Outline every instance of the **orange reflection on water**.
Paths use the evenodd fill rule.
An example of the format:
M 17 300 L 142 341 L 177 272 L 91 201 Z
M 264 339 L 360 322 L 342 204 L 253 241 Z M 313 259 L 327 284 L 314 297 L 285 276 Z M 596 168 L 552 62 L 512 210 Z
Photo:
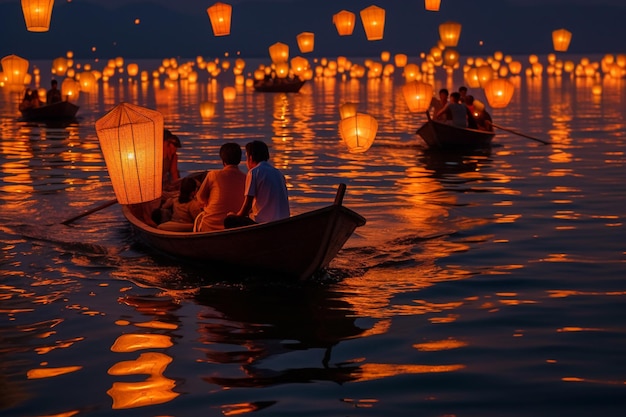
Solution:
M 410 374 L 440 373 L 457 371 L 465 368 L 465 365 L 460 364 L 444 365 L 424 365 L 402 364 L 381 364 L 374 363 L 370 364 L 362 364 L 355 373 L 355 382 L 369 381 L 396 376 Z
M 111 351 L 116 352 L 132 352 L 137 350 L 155 348 L 165 348 L 173 346 L 173 343 L 170 337 L 165 335 L 151 334 L 125 334 L 118 337 L 111 348 Z
M 275 401 L 264 401 L 260 402 L 241 403 L 220 405 L 221 413 L 226 416 L 231 416 L 244 414 L 259 411 L 270 406 L 275 404 Z
M 451 338 L 441 340 L 433 341 L 416 344 L 413 345 L 414 348 L 420 351 L 425 351 L 429 352 L 438 351 L 442 351 L 460 348 L 468 345 L 467 343 L 462 341 Z
M 27 379 L 38 379 L 54 377 L 70 373 L 75 372 L 83 368 L 82 366 L 67 366 L 69 367 L 46 368 L 38 368 L 27 371 Z

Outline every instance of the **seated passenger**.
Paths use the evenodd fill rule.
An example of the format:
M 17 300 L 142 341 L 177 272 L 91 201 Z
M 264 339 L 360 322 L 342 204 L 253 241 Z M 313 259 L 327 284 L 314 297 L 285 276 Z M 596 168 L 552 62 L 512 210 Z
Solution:
M 39 98 L 37 92 L 27 88 L 25 91 L 22 101 L 19 105 L 19 110 L 22 111 L 27 109 L 39 107 L 40 103 Z
M 172 212 L 171 219 L 158 225 L 159 229 L 174 231 L 192 231 L 194 222 L 196 217 L 202 210 L 200 203 L 195 198 L 196 192 L 198 186 L 196 180 L 190 177 L 184 177 L 181 183 L 179 196 L 168 198 L 161 208 L 166 210 L 171 208 Z
M 61 92 L 58 88 L 58 84 L 57 80 L 53 79 L 52 81 L 51 79 L 51 88 L 47 93 L 46 100 L 46 104 L 51 104 L 62 101 L 62 96 Z
M 468 118 L 473 117 L 466 106 L 460 103 L 460 94 L 457 92 L 453 92 L 450 96 L 450 102 L 435 115 L 438 120 L 442 115 L 446 114 L 446 123 L 459 127 L 468 128 Z

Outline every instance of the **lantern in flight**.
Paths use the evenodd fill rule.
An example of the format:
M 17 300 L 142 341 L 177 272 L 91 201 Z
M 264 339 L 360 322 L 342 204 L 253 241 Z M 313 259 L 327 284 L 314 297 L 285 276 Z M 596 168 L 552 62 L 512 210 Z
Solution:
M 407 65 L 408 57 L 406 54 L 399 53 L 394 56 L 394 60 L 395 66 L 399 68 L 404 67 Z
M 344 142 L 347 146 L 350 152 L 359 153 L 367 151 L 373 143 L 377 133 L 378 123 L 374 117 L 368 114 L 358 113 L 356 115 L 342 119 L 339 123 L 339 133 Z
M 135 204 L 151 201 L 161 197 L 162 189 L 163 135 L 163 115 L 157 111 L 126 103 L 121 103 L 114 108 L 96 122 L 95 127 L 107 168 L 119 204 Z
M 6 84 L 15 88 L 22 88 L 24 85 L 25 78 L 27 74 L 29 65 L 29 61 L 16 55 L 8 55 L 1 59 L 2 70 L 4 74 Z
M 361 20 L 368 40 L 371 41 L 379 40 L 383 39 L 385 20 L 385 10 L 377 6 L 373 5 L 360 11 Z
M 54 0 L 22 0 L 21 3 L 27 30 L 33 32 L 45 32 L 49 30 Z
M 308 53 L 314 51 L 314 33 L 310 32 L 303 32 L 297 35 L 297 40 L 298 46 L 302 54 L 303 53 Z
M 415 80 L 414 81 L 408 82 L 402 87 L 403 94 L 410 112 L 426 112 L 430 107 L 433 96 L 433 92 L 434 88 L 431 84 Z
M 352 35 L 354 29 L 355 23 L 355 14 L 351 12 L 346 10 L 342 10 L 333 16 L 333 21 L 340 36 L 347 36 Z
M 565 29 L 559 29 L 552 32 L 552 37 L 554 50 L 560 52 L 565 52 L 568 50 L 570 42 L 572 37 L 572 33 Z
M 441 2 L 441 0 L 425 0 L 425 9 L 429 11 L 439 11 Z
M 485 83 L 484 88 L 485 95 L 492 108 L 503 108 L 507 106 L 512 98 L 515 89 L 514 84 L 507 79 L 503 78 L 490 79 Z
M 269 54 L 271 59 L 273 63 L 287 62 L 289 57 L 289 47 L 285 43 L 277 42 L 269 47 Z
M 461 33 L 462 25 L 456 22 L 449 21 L 439 25 L 439 32 L 441 41 L 445 47 L 456 47 Z
M 207 13 L 211 22 L 213 32 L 215 36 L 225 36 L 230 34 L 231 19 L 232 11 L 232 6 L 228 4 L 218 2 L 213 5 L 207 8 Z
M 215 103 L 209 101 L 205 101 L 200 103 L 200 113 L 202 118 L 209 118 L 214 116 L 215 114 Z

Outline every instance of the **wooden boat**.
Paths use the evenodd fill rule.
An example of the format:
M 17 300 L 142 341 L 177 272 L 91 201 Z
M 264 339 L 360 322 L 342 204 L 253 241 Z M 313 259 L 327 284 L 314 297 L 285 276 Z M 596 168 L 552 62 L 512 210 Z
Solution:
M 298 77 L 296 77 L 291 79 L 287 78 L 268 78 L 261 80 L 256 80 L 253 85 L 254 89 L 259 92 L 298 92 L 305 82 Z
M 122 206 L 124 215 L 131 224 L 139 239 L 152 248 L 170 257 L 200 265 L 213 271 L 219 269 L 232 272 L 264 276 L 270 274 L 275 276 L 301 279 L 310 278 L 317 272 L 327 267 L 353 233 L 356 228 L 365 224 L 366 219 L 341 204 L 345 190 L 345 184 L 341 184 L 332 205 L 277 221 L 211 232 L 176 232 L 161 230 L 149 226 L 135 216 L 129 206 Z
M 32 108 L 21 110 L 22 118 L 29 121 L 52 121 L 73 119 L 76 115 L 80 107 L 68 101 L 62 101 L 60 102 L 54 103 Z
M 492 139 L 495 137 L 495 132 L 459 127 L 432 120 L 427 112 L 428 121 L 415 132 L 425 141 L 429 148 L 435 148 L 448 150 L 471 149 L 477 149 L 490 148 Z

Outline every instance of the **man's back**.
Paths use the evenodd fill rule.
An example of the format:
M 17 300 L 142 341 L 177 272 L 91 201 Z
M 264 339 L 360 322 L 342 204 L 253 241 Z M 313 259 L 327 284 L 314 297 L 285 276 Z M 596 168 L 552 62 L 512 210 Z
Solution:
M 254 219 L 257 223 L 260 223 L 283 219 L 289 217 L 290 213 L 288 197 L 285 178 L 281 172 L 266 161 L 263 161 L 249 171 L 246 180 L 246 186 L 245 195 L 254 197 L 252 211 Z
M 236 165 L 227 165 L 223 169 L 209 172 L 206 177 L 198 193 L 199 198 L 205 205 L 200 231 L 220 230 L 224 228 L 224 220 L 227 214 L 238 210 L 242 205 L 244 198 L 244 191 L 246 176 Z

